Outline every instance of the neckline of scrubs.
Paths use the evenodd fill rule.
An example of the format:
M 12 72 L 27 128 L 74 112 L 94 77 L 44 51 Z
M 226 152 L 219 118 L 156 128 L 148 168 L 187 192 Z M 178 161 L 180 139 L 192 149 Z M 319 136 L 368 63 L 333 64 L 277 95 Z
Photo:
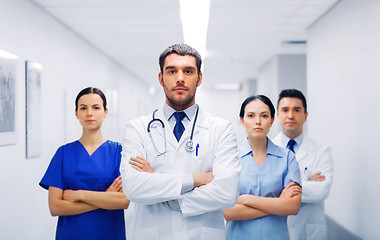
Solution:
M 104 144 L 108 142 L 108 140 L 107 140 L 100 145 L 92 154 L 89 154 L 89 152 L 87 150 L 79 140 L 75 141 L 79 143 L 79 144 L 86 153 L 87 153 L 88 157 L 92 157 Z
M 267 146 L 266 159 L 264 162 L 261 166 L 258 165 L 253 156 L 253 152 L 249 144 L 248 139 L 247 139 L 245 144 L 246 144 L 247 149 L 249 149 L 249 152 L 242 156 L 241 158 L 248 155 L 251 157 L 251 162 L 252 160 L 255 167 L 255 168 L 261 171 L 263 171 L 267 168 L 266 165 L 270 164 L 266 162 L 270 161 L 268 156 L 272 155 L 273 156 L 281 156 L 277 153 L 276 149 L 276 145 L 267 137 Z
M 263 168 L 266 163 L 268 159 L 268 153 L 266 153 L 266 157 L 265 161 L 261 164 L 261 166 L 257 163 L 253 156 L 253 152 L 251 155 L 252 160 L 256 165 L 258 168 L 259 169 L 263 169 Z
M 251 149 L 249 154 L 251 158 L 251 159 L 255 165 L 258 169 L 263 169 L 266 164 L 268 160 L 268 149 L 269 145 L 268 140 L 269 140 L 267 137 L 267 141 L 266 154 L 265 153 L 266 158 L 265 160 L 261 165 L 261 166 L 258 164 L 253 156 L 253 151 L 251 147 L 248 147 Z M 248 146 L 249 144 L 249 140 L 247 140 L 248 142 Z

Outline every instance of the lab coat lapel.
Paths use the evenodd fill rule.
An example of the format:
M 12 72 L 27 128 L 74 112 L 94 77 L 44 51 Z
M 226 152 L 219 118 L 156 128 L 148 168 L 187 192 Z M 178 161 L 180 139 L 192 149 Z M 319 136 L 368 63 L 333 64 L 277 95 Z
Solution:
M 194 130 L 194 136 L 198 134 L 201 129 L 208 129 L 210 126 L 210 118 L 208 118 L 204 112 L 200 109 L 199 108 L 198 120 L 197 118 L 196 126 Z
M 305 135 L 301 145 L 296 154 L 296 157 L 298 162 L 302 162 L 305 158 L 306 160 L 308 153 L 309 155 L 310 147 L 310 142 L 309 140 Z
M 157 111 L 157 115 L 156 118 L 158 118 L 162 120 L 165 126 L 166 141 L 174 148 L 176 148 L 178 147 L 178 143 L 173 133 L 168 121 L 166 119 L 163 112 L 163 109 L 159 109 L 159 111 Z
M 201 128 L 208 128 L 209 126 L 209 120 L 205 117 L 205 113 L 200 109 L 199 108 L 198 118 L 197 116 L 196 124 L 194 130 L 193 136 L 194 144 L 195 144 L 200 141 L 194 138 L 199 132 Z M 180 145 L 185 144 L 186 144 L 186 142 L 190 140 L 191 133 L 194 122 L 195 114 L 192 120 L 191 118 L 191 121 L 186 128 L 179 142 Z M 175 135 L 173 134 L 172 134 L 173 136 Z

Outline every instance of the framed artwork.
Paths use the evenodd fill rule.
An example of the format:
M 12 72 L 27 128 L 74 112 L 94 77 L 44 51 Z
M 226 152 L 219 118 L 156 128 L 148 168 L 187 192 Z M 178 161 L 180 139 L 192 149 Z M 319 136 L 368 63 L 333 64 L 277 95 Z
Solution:
M 25 113 L 26 121 L 26 157 L 27 159 L 39 157 L 41 154 L 41 122 L 42 118 L 41 111 L 41 73 L 42 65 L 31 61 L 25 61 L 25 89 L 26 97 L 25 95 L 26 103 Z
M 16 92 L 16 82 L 15 75 L 16 67 L 15 63 L 8 59 L 0 57 L 0 146 L 11 145 L 16 144 L 16 110 L 15 106 Z

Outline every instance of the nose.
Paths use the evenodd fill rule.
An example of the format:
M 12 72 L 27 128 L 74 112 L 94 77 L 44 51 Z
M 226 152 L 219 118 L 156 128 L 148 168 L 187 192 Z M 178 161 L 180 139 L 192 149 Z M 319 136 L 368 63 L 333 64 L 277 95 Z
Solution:
M 261 119 L 258 115 L 257 117 L 256 115 L 255 120 L 256 125 L 261 125 Z
M 293 119 L 294 117 L 294 112 L 293 111 L 289 111 L 288 113 L 288 117 L 289 119 Z
M 88 108 L 87 115 L 92 116 L 93 114 L 92 109 L 90 108 Z
M 184 83 L 184 72 L 182 71 L 178 71 L 177 78 L 177 83 Z

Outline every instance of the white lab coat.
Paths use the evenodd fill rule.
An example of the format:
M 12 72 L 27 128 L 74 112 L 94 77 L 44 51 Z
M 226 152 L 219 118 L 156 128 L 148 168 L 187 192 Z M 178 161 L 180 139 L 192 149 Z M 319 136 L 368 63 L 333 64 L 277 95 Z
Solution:
M 302 197 L 300 210 L 296 216 L 288 216 L 288 226 L 290 238 L 292 240 L 322 240 L 327 239 L 327 231 L 324 207 L 324 201 L 328 196 L 333 178 L 333 163 L 331 149 L 318 143 L 305 135 L 301 145 L 296 153 L 296 158 L 299 164 L 302 182 Z M 279 133 L 273 140 L 274 143 L 282 147 L 286 147 L 286 144 L 283 140 L 283 134 Z M 323 182 L 309 181 L 312 176 L 319 172 L 326 178 Z
M 131 201 L 127 214 L 127 238 L 134 240 L 153 240 L 157 239 L 174 240 L 201 239 L 214 240 L 225 239 L 225 225 L 222 208 L 232 207 L 237 201 L 239 193 L 238 184 L 240 169 L 240 163 L 237 157 L 238 153 L 236 135 L 233 131 L 231 124 L 221 118 L 211 117 L 200 110 L 196 124 L 193 140 L 195 145 L 199 144 L 198 157 L 195 151 L 189 153 L 185 149 L 185 144 L 189 139 L 194 119 L 192 119 L 178 143 L 164 115 L 162 108 L 156 112 L 155 117 L 161 119 L 165 125 L 167 148 L 167 153 L 162 156 L 158 156 L 147 131 L 147 125 L 152 119 L 152 115 L 137 118 L 127 124 L 123 140 L 122 162 L 121 171 L 124 192 Z M 213 181 L 206 185 L 195 188 L 181 195 L 182 183 L 190 178 L 192 184 L 191 172 L 203 172 L 212 171 L 214 176 Z M 145 157 L 150 163 L 155 172 L 153 173 L 138 172 L 128 163 L 130 158 L 137 155 Z M 179 205 L 180 209 L 174 209 L 165 202 L 172 200 Z M 163 135 L 154 142 L 160 147 L 164 139 Z

